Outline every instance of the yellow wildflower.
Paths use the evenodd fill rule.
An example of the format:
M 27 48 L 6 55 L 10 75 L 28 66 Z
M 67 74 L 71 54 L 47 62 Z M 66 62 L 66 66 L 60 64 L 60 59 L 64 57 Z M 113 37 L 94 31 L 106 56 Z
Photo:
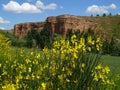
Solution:
M 35 53 L 33 52 L 29 53 L 32 55 Z
M 94 69 L 102 69 L 102 64 L 100 64 Z
M 84 68 L 85 67 L 85 63 L 82 63 L 81 67 Z
M 46 89 L 46 83 L 43 82 L 41 85 L 44 90 Z
M 31 67 L 29 67 L 28 70 L 28 72 L 31 72 Z
M 110 68 L 107 66 L 103 69 L 103 73 L 104 72 L 108 74 L 110 72 Z
M 66 82 L 70 82 L 70 80 L 68 79 L 66 79 Z
M 6 90 L 16 90 L 15 85 L 13 84 L 7 84 L 1 87 L 3 88 L 1 89 Z
M 40 53 L 37 54 L 37 59 L 41 58 L 40 57 Z

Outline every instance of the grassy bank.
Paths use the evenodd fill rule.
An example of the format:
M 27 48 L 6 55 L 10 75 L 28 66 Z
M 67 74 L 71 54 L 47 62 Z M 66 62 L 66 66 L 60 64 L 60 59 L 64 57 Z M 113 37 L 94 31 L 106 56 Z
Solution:
M 120 57 L 116 56 L 104 55 L 103 54 L 102 59 L 103 63 L 109 66 L 111 70 L 111 76 L 110 77 L 114 79 L 117 77 L 120 77 Z M 116 82 L 118 86 L 116 90 L 120 90 L 120 80 L 119 80 Z
M 102 58 L 103 62 L 108 65 L 111 69 L 112 72 L 115 73 L 120 73 L 120 57 L 107 55 L 103 55 Z

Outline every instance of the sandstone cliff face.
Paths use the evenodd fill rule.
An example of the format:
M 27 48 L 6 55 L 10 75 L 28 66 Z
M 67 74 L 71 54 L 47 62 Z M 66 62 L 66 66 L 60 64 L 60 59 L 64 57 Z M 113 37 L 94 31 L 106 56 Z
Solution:
M 78 16 L 64 15 L 60 15 L 62 16 L 52 17 L 48 17 L 46 21 L 46 25 L 47 29 L 53 30 L 51 31 L 59 34 L 65 35 L 68 29 L 78 30 L 78 29 L 82 31 L 85 30 L 89 29 L 89 28 L 93 29 L 97 29 L 99 27 L 92 17 L 82 17 Z
M 16 24 L 14 27 L 14 33 L 13 31 L 14 35 L 19 36 L 19 38 L 21 38 L 26 34 L 27 34 L 29 30 L 36 28 L 39 28 L 37 29 L 44 27 L 45 22 L 28 22 L 30 23 L 26 23 Z
M 26 23 L 18 24 L 14 26 L 14 34 L 20 37 L 20 38 L 24 36 L 27 32 L 33 28 L 41 28 L 45 27 L 50 30 L 54 33 L 59 33 L 57 34 L 65 35 L 68 29 L 78 30 L 78 29 L 82 31 L 85 30 L 89 29 L 90 28 L 94 29 L 94 30 L 98 28 L 99 27 L 98 25 L 92 17 L 75 16 L 72 15 L 59 15 L 61 16 L 52 17 L 48 17 L 45 22 L 30 23 Z

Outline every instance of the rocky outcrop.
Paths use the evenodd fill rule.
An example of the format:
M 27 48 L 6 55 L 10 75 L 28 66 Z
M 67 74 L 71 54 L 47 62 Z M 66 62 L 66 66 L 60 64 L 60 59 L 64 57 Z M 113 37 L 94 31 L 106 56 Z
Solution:
M 46 28 L 52 30 L 52 32 L 60 34 L 65 35 L 68 29 L 77 30 L 82 30 L 80 31 L 87 30 L 90 28 L 95 30 L 96 29 L 99 27 L 98 25 L 92 17 L 87 17 L 79 16 L 65 15 L 60 15 L 62 16 L 52 17 L 48 17 L 46 20 Z
M 50 30 L 54 33 L 56 33 L 60 34 L 65 35 L 68 29 L 78 30 L 78 29 L 82 31 L 85 30 L 89 29 L 90 28 L 94 29 L 94 30 L 98 28 L 99 27 L 97 23 L 95 21 L 93 17 L 85 17 L 81 16 L 65 15 L 59 15 L 61 16 L 52 17 L 48 17 L 45 22 L 41 22 L 29 23 L 16 24 L 14 27 L 14 34 L 20 37 L 20 38 L 24 36 L 28 31 L 34 28 L 42 28 L 44 27 Z
M 21 38 L 26 34 L 27 34 L 29 30 L 37 28 L 38 29 L 40 29 L 44 27 L 45 22 L 28 22 L 30 23 L 26 23 L 16 24 L 14 27 L 14 33 L 13 31 L 14 35 L 19 36 L 19 38 Z

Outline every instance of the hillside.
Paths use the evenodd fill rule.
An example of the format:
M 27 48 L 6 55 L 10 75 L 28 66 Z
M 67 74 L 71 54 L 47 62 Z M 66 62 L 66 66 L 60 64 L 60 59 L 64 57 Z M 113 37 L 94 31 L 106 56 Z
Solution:
M 94 18 L 96 21 L 102 28 L 103 33 L 105 33 L 105 35 L 109 37 L 112 36 L 113 36 L 120 39 L 120 15 L 118 16 L 113 16 L 99 17 L 94 17 Z

